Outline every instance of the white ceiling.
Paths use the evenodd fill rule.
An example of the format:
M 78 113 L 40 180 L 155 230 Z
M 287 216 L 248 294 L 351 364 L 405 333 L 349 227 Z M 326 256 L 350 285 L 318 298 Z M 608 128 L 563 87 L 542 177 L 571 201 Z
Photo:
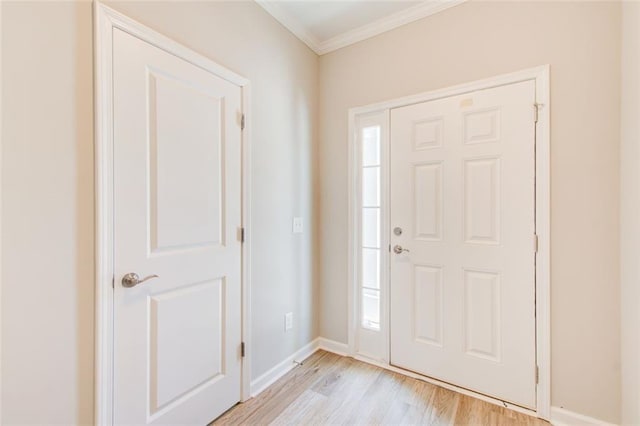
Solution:
M 262 7 L 318 54 L 323 54 L 374 36 L 397 27 L 457 5 L 467 0 L 256 0 Z

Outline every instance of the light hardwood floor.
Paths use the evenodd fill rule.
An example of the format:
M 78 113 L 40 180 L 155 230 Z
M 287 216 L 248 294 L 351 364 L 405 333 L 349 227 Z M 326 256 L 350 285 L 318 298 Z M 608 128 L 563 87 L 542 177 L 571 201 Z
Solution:
M 349 358 L 322 351 L 318 351 L 255 398 L 235 406 L 211 425 L 337 425 L 522 425 L 549 426 L 547 422 L 519 413 L 424 382 Z

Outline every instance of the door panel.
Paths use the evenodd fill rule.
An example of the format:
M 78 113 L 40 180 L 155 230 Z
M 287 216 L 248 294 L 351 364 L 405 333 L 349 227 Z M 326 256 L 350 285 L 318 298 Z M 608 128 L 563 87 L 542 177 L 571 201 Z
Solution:
M 114 296 L 114 423 L 119 424 L 206 424 L 240 400 L 241 248 L 236 232 L 241 225 L 240 184 L 241 180 L 240 140 L 241 89 L 217 76 L 115 28 L 113 41 L 114 127 L 115 275 Z M 121 284 L 122 277 L 132 271 L 143 277 L 154 274 L 160 276 L 128 289 Z
M 534 120 L 535 82 L 529 81 L 394 109 L 390 118 L 390 228 L 402 227 L 402 235 L 390 235 L 391 246 L 399 245 L 409 251 L 391 252 L 390 275 L 391 364 L 529 408 L 535 407 L 535 235 L 535 125 Z

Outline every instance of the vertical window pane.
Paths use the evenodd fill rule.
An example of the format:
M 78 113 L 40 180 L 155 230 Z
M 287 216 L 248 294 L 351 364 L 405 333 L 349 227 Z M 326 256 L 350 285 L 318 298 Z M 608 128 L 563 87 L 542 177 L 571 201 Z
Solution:
M 380 167 L 371 167 L 369 168 L 363 168 L 362 173 L 362 188 L 363 206 L 368 207 L 378 207 L 380 204 Z
M 380 302 L 379 291 L 375 290 L 363 289 L 362 296 L 362 325 L 365 327 L 379 330 L 380 322 Z
M 362 244 L 364 247 L 379 248 L 380 241 L 379 240 L 379 208 L 362 208 Z
M 380 287 L 379 277 L 380 263 L 380 253 L 379 249 L 370 249 L 364 248 L 362 251 L 362 286 L 374 289 L 379 289 Z
M 363 154 L 362 162 L 363 166 L 380 165 L 380 126 L 374 126 L 372 127 L 367 127 L 362 129 L 362 156 Z
M 362 164 L 361 172 L 362 192 L 362 231 L 361 288 L 361 322 L 363 327 L 376 331 L 380 330 L 380 244 L 381 184 L 380 180 L 381 168 L 381 127 L 377 125 L 362 128 L 361 134 Z

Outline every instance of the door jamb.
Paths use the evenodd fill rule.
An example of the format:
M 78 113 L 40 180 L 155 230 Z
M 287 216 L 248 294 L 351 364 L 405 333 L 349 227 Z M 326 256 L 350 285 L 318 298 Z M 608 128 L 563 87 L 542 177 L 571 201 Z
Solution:
M 550 290 L 551 277 L 550 272 L 550 72 L 549 65 L 536 67 L 472 82 L 378 103 L 352 108 L 348 111 L 349 134 L 349 215 L 348 256 L 349 260 L 348 293 L 349 322 L 348 337 L 349 355 L 365 360 L 368 360 L 357 352 L 356 346 L 359 321 L 354 317 L 358 309 L 358 266 L 354 263 L 358 256 L 359 247 L 357 237 L 358 222 L 356 198 L 360 192 L 357 183 L 358 169 L 356 123 L 358 117 L 378 112 L 387 112 L 387 124 L 390 109 L 520 82 L 534 80 L 536 85 L 535 93 L 538 110 L 538 118 L 535 135 L 536 143 L 536 188 L 535 225 L 538 238 L 538 251 L 536 257 L 536 359 L 539 370 L 536 407 L 535 411 L 523 409 L 547 421 L 550 417 L 551 357 L 550 349 L 551 341 L 550 318 L 551 295 Z M 380 328 L 390 333 L 388 316 L 383 316 L 381 320 L 387 322 Z M 389 350 L 387 346 L 383 363 L 389 365 Z M 482 399 L 500 403 L 498 400 L 479 395 Z M 388 250 L 381 250 L 381 256 L 389 257 Z M 388 182 L 383 182 L 381 187 L 388 187 Z M 388 125 L 383 131 L 389 134 Z M 379 364 L 380 360 L 369 360 Z M 389 335 L 383 337 L 389 342 Z M 388 298 L 382 303 L 389 304 Z M 386 143 L 390 144 L 389 136 Z M 385 209 L 389 206 L 381 206 Z
M 2 153 L 3 149 L 2 127 L 2 46 L 2 10 L 3 6 L 0 2 L 0 366 L 2 365 L 2 318 L 2 213 L 2 203 L 3 205 L 2 196 L 2 161 L 3 157 Z M 1 379 L 0 382 L 0 424 L 2 424 L 2 390 Z M 0 367 L 0 377 L 2 377 L 2 368 Z
M 251 242 L 251 173 L 250 160 L 251 138 L 251 88 L 249 80 L 134 20 L 95 0 L 94 5 L 94 45 L 95 145 L 95 274 L 95 380 L 95 425 L 113 425 L 113 344 L 114 340 L 113 317 L 114 280 L 113 237 L 113 131 L 112 66 L 113 62 L 112 39 L 113 30 L 117 28 L 210 72 L 240 87 L 242 94 L 242 108 L 245 118 L 245 126 L 242 132 L 242 186 L 241 191 L 242 217 L 245 239 L 242 245 L 242 340 L 245 344 L 245 356 L 242 360 L 240 401 L 250 398 L 251 345 L 250 340 L 250 303 L 251 283 L 250 268 Z

